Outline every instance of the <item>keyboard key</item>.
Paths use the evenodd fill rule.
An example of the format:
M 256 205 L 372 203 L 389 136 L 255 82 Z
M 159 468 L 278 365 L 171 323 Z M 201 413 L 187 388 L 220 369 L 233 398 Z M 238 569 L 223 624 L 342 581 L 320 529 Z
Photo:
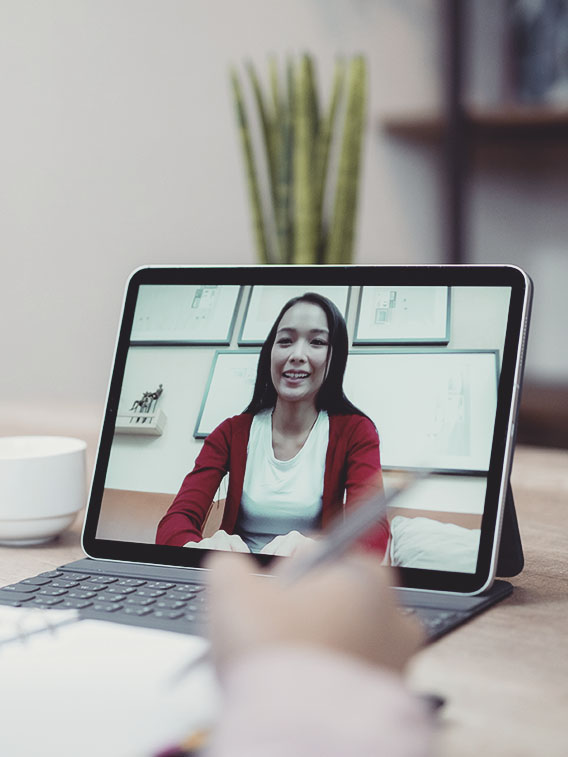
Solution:
M 144 607 L 136 606 L 132 605 L 124 608 L 124 613 L 130 615 L 143 616 L 152 613 L 152 609 L 148 607 Z
M 146 584 L 146 581 L 138 579 L 127 578 L 118 580 L 118 586 L 126 586 L 139 587 Z
M 31 594 L 27 593 L 11 591 L 4 591 L 4 589 L 0 589 L 0 599 L 4 599 L 14 601 L 27 601 L 32 600 L 35 596 L 34 592 Z
M 88 591 L 84 591 L 81 589 L 77 590 L 72 590 L 67 593 L 68 598 L 83 599 L 91 599 L 97 596 L 97 592 Z
M 181 584 L 174 587 L 171 591 L 178 591 L 183 593 L 188 592 L 193 593 L 197 593 L 204 590 L 204 586 L 193 584 Z
M 163 596 L 166 592 L 162 590 L 150 589 L 145 587 L 137 590 L 137 596 L 143 596 L 155 598 Z
M 67 589 L 74 588 L 79 586 L 79 582 L 75 581 L 68 581 L 60 579 L 55 579 L 51 582 L 50 586 L 56 588 L 63 588 Z
M 34 593 L 38 591 L 38 585 L 28 585 L 21 583 L 18 584 L 14 584 L 2 587 L 2 592 L 15 592 L 21 594 L 30 593 Z
M 201 603 L 190 602 L 187 606 L 186 609 L 190 612 L 196 613 L 199 614 L 204 613 L 206 609 L 204 605 Z
M 194 598 L 197 595 L 193 592 L 189 591 L 182 591 L 170 590 L 164 595 L 165 599 L 177 600 L 182 601 L 186 601 Z
M 174 588 L 176 584 L 164 582 L 154 581 L 148 581 L 146 585 L 149 588 L 157 589 L 166 590 Z
M 39 596 L 35 598 L 29 603 L 35 606 L 50 607 L 59 604 L 63 602 L 63 597 L 57 597 L 45 596 L 39 597 Z
M 122 608 L 122 605 L 115 603 L 117 604 L 97 602 L 92 605 L 92 609 L 98 611 L 109 612 L 115 612 Z
M 88 579 L 91 577 L 90 574 L 77 573 L 73 572 L 68 572 L 66 571 L 60 575 L 66 580 L 71 580 L 80 582 Z
M 186 607 L 186 603 L 182 601 L 178 601 L 158 600 L 156 603 L 156 608 L 165 609 L 178 609 Z
M 111 586 L 106 589 L 106 592 L 110 594 L 120 594 L 127 595 L 136 592 L 136 588 L 131 587 L 127 586 L 120 586 L 119 584 Z
M 147 606 L 154 604 L 157 600 L 147 597 L 140 597 L 136 596 L 131 596 L 126 599 L 125 603 L 126 605 Z
M 2 596 L 0 593 L 0 605 L 18 607 L 32 601 L 33 597 L 29 595 L 10 595 Z
M 80 589 L 86 591 L 101 592 L 107 589 L 109 585 L 94 582 L 90 581 L 85 581 L 80 584 Z
M 78 609 L 83 609 L 90 606 L 94 603 L 89 600 L 70 599 L 65 598 L 63 602 L 60 606 L 61 608 Z
M 51 584 L 52 579 L 38 576 L 26 579 L 21 582 L 23 584 L 27 584 L 39 586 L 44 585 Z
M 109 584 L 117 582 L 119 580 L 118 578 L 106 576 L 91 575 L 87 577 L 92 581 L 102 584 Z
M 155 610 L 153 613 L 153 617 L 165 619 L 176 619 L 181 617 L 184 615 L 184 611 L 175 610 Z
M 56 578 L 62 576 L 63 574 L 61 571 L 53 570 L 45 572 L 44 572 L 40 574 L 40 577 L 51 578 Z
M 97 595 L 97 601 L 100 601 L 112 603 L 123 602 L 127 597 L 123 594 L 108 594 L 106 591 L 105 593 Z
M 44 587 L 38 592 L 38 596 L 42 595 L 49 596 L 61 596 L 66 594 L 69 592 L 65 589 L 56 588 L 48 587 Z

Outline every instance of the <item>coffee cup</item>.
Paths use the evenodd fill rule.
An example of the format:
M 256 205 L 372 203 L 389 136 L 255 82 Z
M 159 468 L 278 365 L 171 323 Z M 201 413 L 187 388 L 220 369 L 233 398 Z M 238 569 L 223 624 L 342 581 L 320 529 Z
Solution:
M 16 437 L 0 437 L 0 545 L 23 546 L 43 543 L 54 538 L 72 524 L 77 514 L 85 506 L 86 492 L 86 443 L 78 439 L 54 436 L 20 436 Z

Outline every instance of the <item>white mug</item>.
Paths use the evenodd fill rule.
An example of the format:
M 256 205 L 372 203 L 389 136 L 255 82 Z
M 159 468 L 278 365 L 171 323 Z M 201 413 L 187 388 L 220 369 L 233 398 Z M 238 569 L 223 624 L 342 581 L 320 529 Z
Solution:
M 0 544 L 18 546 L 37 544 L 51 540 L 72 524 L 78 511 L 84 507 L 86 496 L 86 468 L 85 457 L 86 443 L 79 439 L 51 436 L 22 436 L 18 437 L 0 437 Z

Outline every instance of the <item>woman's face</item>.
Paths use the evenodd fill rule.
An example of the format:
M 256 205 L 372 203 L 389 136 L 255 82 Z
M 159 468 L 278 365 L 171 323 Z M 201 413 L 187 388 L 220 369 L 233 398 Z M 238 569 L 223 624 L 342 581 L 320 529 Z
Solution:
M 326 376 L 330 346 L 327 318 L 323 309 L 315 304 L 302 301 L 288 309 L 278 325 L 275 341 L 271 353 L 271 376 L 278 398 L 288 401 L 312 400 L 315 404 L 315 398 Z

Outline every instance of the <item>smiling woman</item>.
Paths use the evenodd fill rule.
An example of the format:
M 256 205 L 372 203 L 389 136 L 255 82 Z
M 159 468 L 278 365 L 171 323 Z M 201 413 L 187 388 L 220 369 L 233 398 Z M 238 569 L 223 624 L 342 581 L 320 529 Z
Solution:
M 156 542 L 160 544 L 291 556 L 300 545 L 309 541 L 335 515 L 382 486 L 378 434 L 373 422 L 347 399 L 343 391 L 343 380 L 348 354 L 348 340 L 345 322 L 337 307 L 329 299 L 314 293 L 306 293 L 287 302 L 276 319 L 261 350 L 252 400 L 243 413 L 225 420 L 207 438 L 192 471 L 185 479 L 177 496 L 158 526 Z M 203 539 L 202 530 L 210 506 L 221 479 L 229 472 L 228 492 L 220 531 Z M 385 520 L 368 545 L 384 552 L 388 539 L 388 526 Z

